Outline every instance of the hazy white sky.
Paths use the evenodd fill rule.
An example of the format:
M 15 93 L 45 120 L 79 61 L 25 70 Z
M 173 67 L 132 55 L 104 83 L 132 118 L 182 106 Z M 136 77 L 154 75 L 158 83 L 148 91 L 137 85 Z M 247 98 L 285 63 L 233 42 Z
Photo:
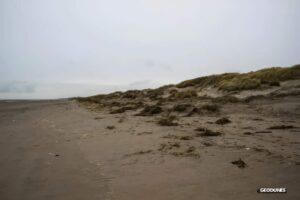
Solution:
M 232 72 L 243 72 L 270 66 L 287 66 L 300 63 L 300 0 L 125 0 L 11 0 L 0 0 L 0 98 L 53 98 L 84 95 L 89 95 L 117 90 L 154 87 L 168 83 L 175 83 L 183 80 L 213 73 Z

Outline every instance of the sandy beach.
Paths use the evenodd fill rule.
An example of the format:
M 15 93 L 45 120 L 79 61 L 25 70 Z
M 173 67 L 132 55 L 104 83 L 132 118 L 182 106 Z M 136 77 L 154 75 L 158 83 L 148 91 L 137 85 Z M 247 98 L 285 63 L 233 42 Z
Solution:
M 102 111 L 96 112 L 73 100 L 33 101 L 0 101 L 0 149 L 0 197 L 5 200 L 76 199 L 122 199 L 126 200 L 141 199 L 181 200 L 188 199 L 299 199 L 300 195 L 298 189 L 300 178 L 299 168 L 300 164 L 299 134 L 300 128 L 270 130 L 268 127 L 280 124 L 299 126 L 299 100 L 297 96 L 271 101 L 262 100 L 249 104 L 228 104 L 222 108 L 222 113 L 231 119 L 231 123 L 224 125 L 218 125 L 213 122 L 221 117 L 218 115 L 196 116 L 180 118 L 179 126 L 160 126 L 155 123 L 157 116 L 134 116 L 135 111 L 118 114 L 112 114 Z M 224 133 L 220 136 L 214 137 L 196 137 L 194 128 L 202 126 Z M 285 187 L 289 191 L 285 194 L 258 194 L 257 189 L 261 187 Z M 232 162 L 242 158 L 245 166 L 234 165 Z

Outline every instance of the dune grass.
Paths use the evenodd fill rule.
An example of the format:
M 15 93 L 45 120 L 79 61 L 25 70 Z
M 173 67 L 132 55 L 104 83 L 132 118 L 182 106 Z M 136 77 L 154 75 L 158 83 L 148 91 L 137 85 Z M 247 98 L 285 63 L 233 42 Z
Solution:
M 188 91 L 177 92 L 172 94 L 171 97 L 178 99 L 192 98 L 197 97 L 197 92 L 194 90 L 186 90 Z
M 147 98 L 154 100 L 161 100 L 166 91 L 170 89 L 170 96 L 169 100 L 184 99 L 197 98 L 198 96 L 196 91 L 199 91 L 199 89 L 207 87 L 214 87 L 220 90 L 225 91 L 232 92 L 246 90 L 258 89 L 264 86 L 275 87 L 280 86 L 280 82 L 290 80 L 300 79 L 300 64 L 289 67 L 277 67 L 267 68 L 253 72 L 243 73 L 225 73 L 223 74 L 206 76 L 184 81 L 176 85 L 168 85 L 160 87 L 155 89 L 137 90 L 131 90 L 124 92 L 115 92 L 108 94 L 102 94 L 83 98 L 81 97 L 75 98 L 80 102 L 84 102 L 95 103 L 101 105 L 106 106 L 106 101 L 109 101 L 113 99 L 117 99 L 120 101 L 126 100 L 131 101 Z M 238 102 L 238 100 L 231 97 L 222 97 L 215 100 L 217 101 L 234 102 Z M 172 87 L 182 88 L 186 88 L 186 90 L 175 89 Z M 187 88 L 189 87 L 195 87 L 193 88 Z M 111 106 L 116 106 L 114 105 L 108 105 Z
M 241 73 L 227 73 L 218 75 L 214 75 L 197 78 L 181 82 L 181 83 L 177 84 L 177 88 L 184 88 L 193 86 L 203 88 L 209 86 L 216 87 L 221 90 L 228 91 L 235 91 L 256 89 L 260 88 L 263 84 L 274 85 L 274 86 L 279 85 L 279 82 L 284 81 L 298 79 L 300 78 L 300 65 L 293 65 L 295 66 L 285 68 L 281 67 L 276 67 L 268 68 L 260 70 L 253 72 L 245 73 L 239 74 Z

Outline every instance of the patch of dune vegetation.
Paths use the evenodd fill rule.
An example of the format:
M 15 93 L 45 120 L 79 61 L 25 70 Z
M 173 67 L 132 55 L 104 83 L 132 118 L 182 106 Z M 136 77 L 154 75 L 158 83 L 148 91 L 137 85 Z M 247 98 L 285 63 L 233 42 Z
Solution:
M 228 91 L 236 91 L 256 89 L 260 88 L 263 85 L 278 86 L 283 81 L 298 79 L 300 78 L 300 65 L 293 65 L 295 66 L 283 68 L 281 67 L 276 67 L 268 68 L 260 70 L 253 72 L 245 73 L 239 74 L 241 73 L 226 73 L 224 74 L 207 76 L 184 81 L 176 85 L 179 88 L 184 88 L 192 86 L 202 88 L 210 86 L 215 87 L 221 90 Z
M 279 87 L 283 81 L 300 79 L 300 65 L 293 65 L 295 66 L 285 68 L 281 67 L 273 67 L 247 73 L 228 73 L 201 77 L 185 81 L 175 85 L 167 85 L 155 89 L 131 90 L 124 92 L 115 92 L 108 94 L 104 94 L 81 98 L 80 97 L 76 98 L 79 102 L 94 104 L 95 109 L 99 109 L 108 108 L 112 114 L 123 113 L 130 110 L 134 111 L 140 108 L 146 108 L 141 115 L 152 115 L 156 112 L 163 112 L 158 108 L 152 109 L 151 107 L 147 107 L 147 102 L 151 102 L 155 103 L 155 106 L 162 106 L 168 102 L 185 101 L 188 99 L 198 100 L 208 98 L 207 96 L 201 94 L 201 90 L 207 88 L 215 88 L 221 91 L 230 92 L 222 96 L 216 97 L 211 101 L 214 103 L 236 103 L 242 101 L 233 95 L 234 93 L 245 90 L 262 89 L 266 89 L 272 87 Z M 180 105 L 173 109 L 177 112 L 182 112 L 187 109 L 186 105 Z M 261 95 L 259 96 L 251 97 L 245 100 L 245 102 L 262 97 L 265 97 Z M 196 108 L 189 113 L 192 114 L 198 112 Z M 298 91 L 294 91 L 295 95 L 298 95 Z M 279 94 L 283 96 L 287 94 Z
M 179 124 L 175 122 L 172 122 L 177 119 L 177 117 L 172 115 L 165 117 L 160 119 L 158 122 L 159 125 L 164 126 L 176 126 Z
M 226 74 L 214 75 L 206 76 L 193 79 L 184 81 L 178 84 L 177 85 L 178 88 L 184 88 L 194 86 L 200 87 L 204 88 L 204 87 L 216 85 L 220 82 L 224 80 L 229 80 L 233 78 L 239 74 L 237 73 L 224 73 Z
M 170 96 L 173 98 L 177 99 L 181 99 L 190 98 L 197 97 L 197 94 L 195 90 L 188 90 L 186 91 L 179 92 L 175 92 Z
M 261 83 L 259 79 L 247 77 L 248 76 L 242 77 L 244 76 L 238 76 L 228 80 L 221 81 L 218 85 L 218 88 L 222 90 L 228 91 L 232 91 L 245 90 L 258 89 L 261 85 Z

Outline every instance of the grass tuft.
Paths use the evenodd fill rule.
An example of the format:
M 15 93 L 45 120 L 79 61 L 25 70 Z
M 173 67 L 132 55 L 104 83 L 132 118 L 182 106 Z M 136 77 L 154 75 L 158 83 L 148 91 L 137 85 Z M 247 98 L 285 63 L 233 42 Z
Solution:
M 176 99 L 182 99 L 189 98 L 193 98 L 197 97 L 197 92 L 194 90 L 186 90 L 188 91 L 177 92 L 172 94 L 171 97 L 175 98 Z
M 177 118 L 176 116 L 170 115 L 170 116 L 163 118 L 161 118 L 158 122 L 159 125 L 164 126 L 176 126 L 179 124 L 173 121 L 177 119 Z
M 153 105 L 155 106 L 147 106 L 139 113 L 135 115 L 138 116 L 150 116 L 161 113 L 162 112 L 163 112 L 162 108 L 159 106 Z
M 206 110 L 210 112 L 218 112 L 220 109 L 218 105 L 216 104 L 206 104 L 202 106 L 201 109 Z

